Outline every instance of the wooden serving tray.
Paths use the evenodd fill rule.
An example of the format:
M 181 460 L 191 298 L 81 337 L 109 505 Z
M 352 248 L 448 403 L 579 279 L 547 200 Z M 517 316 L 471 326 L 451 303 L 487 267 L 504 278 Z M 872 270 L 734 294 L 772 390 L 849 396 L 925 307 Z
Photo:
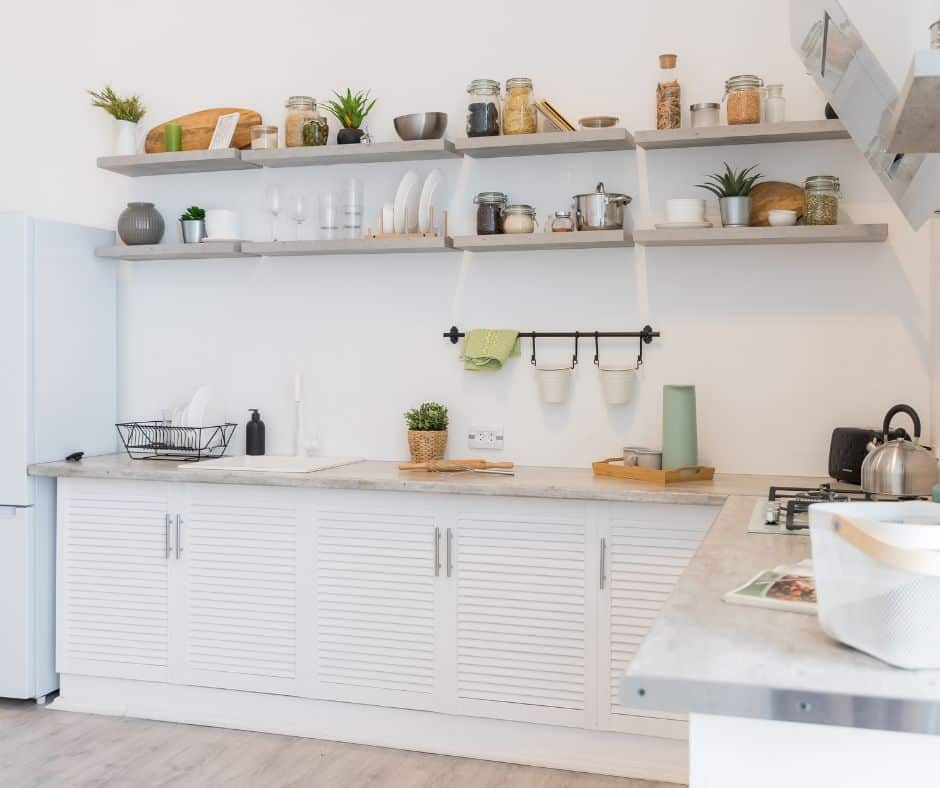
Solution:
M 633 466 L 624 466 L 622 457 L 614 457 L 592 463 L 593 471 L 595 475 L 662 484 L 696 481 L 705 481 L 713 479 L 715 471 L 715 467 L 697 466 L 686 466 L 669 470 L 659 470 Z

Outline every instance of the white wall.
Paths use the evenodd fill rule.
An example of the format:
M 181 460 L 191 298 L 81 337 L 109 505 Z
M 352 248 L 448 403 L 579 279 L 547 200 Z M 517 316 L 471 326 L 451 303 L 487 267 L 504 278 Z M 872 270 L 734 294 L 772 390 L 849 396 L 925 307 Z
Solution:
M 889 243 L 879 245 L 606 250 L 559 253 L 351 257 L 121 264 L 121 415 L 149 419 L 205 381 L 215 386 L 218 414 L 242 423 L 250 406 L 262 408 L 274 453 L 291 448 L 291 373 L 304 370 L 324 453 L 396 458 L 406 453 L 401 411 L 425 399 L 443 400 L 452 410 L 451 456 L 468 455 L 462 435 L 470 424 L 502 423 L 507 433 L 505 456 L 522 463 L 580 465 L 617 453 L 625 443 L 658 445 L 661 384 L 694 383 L 698 387 L 701 459 L 729 472 L 824 473 L 829 432 L 836 425 L 875 425 L 894 402 L 909 401 L 929 421 L 930 368 L 928 233 L 912 233 L 850 142 L 444 162 L 455 232 L 472 229 L 472 195 L 485 188 L 507 191 L 513 200 L 533 203 L 541 217 L 599 181 L 636 196 L 631 212 L 638 225 L 660 218 L 664 198 L 699 193 L 692 186 L 726 160 L 738 167 L 757 162 L 766 176 L 798 182 L 811 173 L 831 172 L 841 177 L 851 220 L 890 222 Z M 390 196 L 407 166 L 395 164 L 129 179 L 96 170 L 93 159 L 110 148 L 108 118 L 88 106 L 83 90 L 111 81 L 119 92 L 140 92 L 150 109 L 145 126 L 206 106 L 251 106 L 280 127 L 285 96 L 301 92 L 325 98 L 331 89 L 370 87 L 380 100 L 369 125 L 376 140 L 392 139 L 391 117 L 414 110 L 448 110 L 451 137 L 461 133 L 465 85 L 473 77 L 533 76 L 537 90 L 572 117 L 610 111 L 630 129 L 651 127 L 658 52 L 676 51 L 682 71 L 683 103 L 719 99 L 727 75 L 750 71 L 785 84 L 790 118 L 821 118 L 824 101 L 788 46 L 786 3 L 596 2 L 587 11 L 556 0 L 480 6 L 473 16 L 424 0 L 378 3 L 165 2 L 159 5 L 101 0 L 93 4 L 56 4 L 58 21 L 32 49 L 46 81 L 40 116 L 61 121 L 32 124 L 31 146 L 42 162 L 24 195 L 36 213 L 110 227 L 126 199 L 153 199 L 169 222 L 188 204 L 239 209 L 247 238 L 266 238 L 263 187 L 272 183 L 313 196 L 353 175 L 366 181 L 367 218 Z M 602 403 L 589 341 L 582 344 L 572 402 L 562 408 L 540 405 L 527 353 L 496 375 L 462 372 L 457 350 L 440 336 L 452 324 L 547 329 L 636 329 L 648 321 L 664 335 L 647 349 L 637 397 L 628 408 L 608 408 Z M 637 347 L 631 342 L 604 345 L 602 359 L 631 359 Z M 560 360 L 571 354 L 570 343 L 539 343 L 539 357 Z M 63 118 L 70 139 L 62 145 Z

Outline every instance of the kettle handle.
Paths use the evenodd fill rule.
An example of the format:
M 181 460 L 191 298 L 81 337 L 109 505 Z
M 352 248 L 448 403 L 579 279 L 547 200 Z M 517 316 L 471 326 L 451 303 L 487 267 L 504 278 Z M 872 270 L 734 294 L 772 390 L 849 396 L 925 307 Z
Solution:
M 887 441 L 890 430 L 890 424 L 894 416 L 900 413 L 905 413 L 910 417 L 913 423 L 914 431 L 914 440 L 918 441 L 921 436 L 921 422 L 919 417 L 915 410 L 910 406 L 905 404 L 899 404 L 892 407 L 886 414 L 883 425 L 883 433 Z

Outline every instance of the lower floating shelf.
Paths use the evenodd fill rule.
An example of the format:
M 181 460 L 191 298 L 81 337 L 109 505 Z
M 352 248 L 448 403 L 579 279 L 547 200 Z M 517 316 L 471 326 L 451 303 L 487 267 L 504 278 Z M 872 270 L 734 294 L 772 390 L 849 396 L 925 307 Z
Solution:
M 633 237 L 625 230 L 586 230 L 574 232 L 539 232 L 524 234 L 508 234 L 457 236 L 453 238 L 453 247 L 458 250 L 479 252 L 502 251 L 522 251 L 624 247 L 630 247 L 634 245 Z
M 843 224 L 826 226 L 814 225 L 810 226 L 804 225 L 781 227 L 726 227 L 703 229 L 652 229 L 636 230 L 634 237 L 636 244 L 651 247 L 686 246 L 757 245 L 835 243 L 880 242 L 887 240 L 888 224 Z
M 97 248 L 95 252 L 98 257 L 136 261 L 151 260 L 206 259 L 253 257 L 257 255 L 246 252 L 242 247 L 248 245 L 238 241 L 218 241 L 190 244 L 176 243 L 141 245 L 127 245 Z
M 343 240 L 309 240 L 262 242 L 243 242 L 242 247 L 243 252 L 257 256 L 297 256 L 361 254 L 427 253 L 452 251 L 452 238 L 445 237 L 386 237 Z

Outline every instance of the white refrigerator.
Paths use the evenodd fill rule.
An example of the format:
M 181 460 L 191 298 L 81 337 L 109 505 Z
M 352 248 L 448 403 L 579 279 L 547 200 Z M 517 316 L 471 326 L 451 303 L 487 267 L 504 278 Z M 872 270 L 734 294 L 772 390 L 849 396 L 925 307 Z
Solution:
M 94 247 L 113 244 L 113 232 L 34 218 L 21 213 L 0 213 L 0 697 L 42 699 L 58 686 L 54 656 L 55 574 L 55 480 L 28 477 L 27 466 L 31 463 L 58 460 L 80 450 L 88 456 L 115 451 L 116 389 L 116 270 L 114 261 L 95 258 Z

